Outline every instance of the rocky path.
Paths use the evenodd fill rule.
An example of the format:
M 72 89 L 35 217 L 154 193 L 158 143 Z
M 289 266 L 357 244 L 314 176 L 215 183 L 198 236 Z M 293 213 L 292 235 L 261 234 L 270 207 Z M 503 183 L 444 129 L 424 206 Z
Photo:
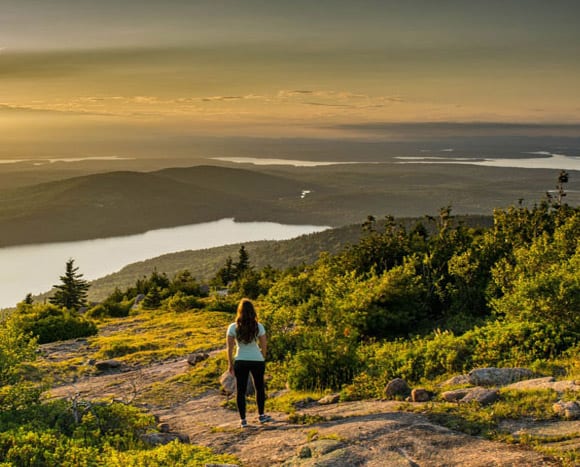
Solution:
M 396 411 L 399 403 L 387 401 L 365 401 L 312 406 L 299 409 L 299 415 L 318 422 L 302 425 L 288 422 L 288 414 L 273 413 L 274 422 L 261 427 L 255 419 L 255 414 L 249 414 L 250 428 L 239 429 L 237 412 L 223 407 L 225 397 L 217 391 L 210 391 L 204 395 L 167 406 L 149 405 L 149 409 L 168 425 L 171 431 L 187 435 L 192 443 L 211 447 L 217 451 L 234 454 L 247 466 L 363 466 L 467 466 L 560 466 L 557 461 L 534 451 L 517 446 L 472 437 L 431 423 L 423 415 Z M 144 368 L 95 376 L 55 388 L 50 393 L 51 397 L 69 397 L 77 393 L 88 399 L 105 397 L 126 400 L 137 380 L 144 387 L 188 371 L 189 367 L 185 359 L 160 363 Z

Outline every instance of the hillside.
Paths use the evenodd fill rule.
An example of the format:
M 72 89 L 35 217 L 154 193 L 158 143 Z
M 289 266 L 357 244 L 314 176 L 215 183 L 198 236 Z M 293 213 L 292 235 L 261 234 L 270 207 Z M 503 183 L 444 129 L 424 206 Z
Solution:
M 276 207 L 276 200 L 291 196 L 298 199 L 300 191 L 299 184 L 279 177 L 265 176 L 247 171 L 234 170 L 235 178 L 242 179 L 250 186 L 267 186 L 266 190 L 248 190 L 240 185 L 236 188 L 231 182 L 232 174 L 229 169 L 220 169 L 217 177 L 207 177 L 212 168 L 200 166 L 192 169 L 183 176 L 177 177 L 173 171 L 155 173 L 123 172 L 114 172 L 84 176 L 18 189 L 0 192 L 0 229 L 2 233 L 0 246 L 97 238 L 130 234 L 158 228 L 197 223 L 229 217 L 252 218 L 256 220 L 265 220 L 272 217 Z M 275 198 L 271 202 L 266 195 Z M 212 182 L 203 183 L 207 178 Z
M 234 455 L 238 460 L 234 465 L 270 466 L 359 465 L 378 466 L 420 466 L 437 467 L 442 465 L 468 467 L 505 466 L 562 466 L 558 458 L 565 452 L 571 459 L 579 441 L 580 421 L 561 421 L 521 416 L 531 408 L 523 405 L 537 393 L 523 389 L 516 394 L 508 389 L 501 389 L 502 398 L 510 399 L 513 408 L 498 402 L 493 426 L 497 426 L 494 440 L 487 436 L 475 436 L 476 430 L 487 427 L 485 419 L 494 408 L 471 406 L 462 410 L 439 399 L 429 403 L 376 399 L 319 403 L 323 392 L 297 392 L 280 389 L 272 378 L 276 367 L 270 362 L 267 410 L 275 420 L 264 427 L 255 424 L 255 405 L 249 408 L 250 429 L 240 431 L 234 402 L 219 386 L 219 376 L 225 369 L 225 354 L 221 334 L 232 316 L 224 313 L 194 311 L 176 314 L 154 310 L 131 317 L 101 323 L 98 337 L 42 345 L 39 367 L 43 372 L 52 372 L 58 383 L 49 390 L 50 400 L 97 402 L 101 400 L 120 400 L 144 407 L 157 417 L 165 432 L 160 434 L 160 439 L 187 439 L 191 444 L 209 447 L 216 453 Z M 120 368 L 101 371 L 87 363 L 113 354 L 116 349 Z M 204 355 L 197 364 L 188 364 L 188 355 Z M 521 444 L 505 443 L 502 439 L 521 440 Z M 434 390 L 440 393 L 446 389 L 433 384 Z M 438 410 L 448 411 L 449 418 L 442 417 Z
M 208 282 L 224 264 L 228 256 L 235 259 L 242 244 L 235 244 L 208 249 L 183 251 L 164 255 L 128 265 L 117 272 L 92 281 L 88 297 L 96 302 L 102 300 L 117 287 L 125 288 L 131 285 L 138 279 L 155 271 L 166 273 L 170 277 L 186 269 L 201 282 Z M 357 243 L 364 233 L 360 224 L 330 229 L 288 240 L 278 241 L 258 241 L 243 244 L 249 255 L 252 266 L 259 270 L 267 266 L 282 270 L 304 264 L 312 264 L 323 251 L 334 255 L 347 246 Z M 458 221 L 469 227 L 488 227 L 492 222 L 492 218 L 485 216 L 458 216 Z M 396 221 L 410 228 L 416 223 L 425 220 L 418 218 L 403 218 Z M 385 223 L 379 220 L 379 228 Z
M 0 246 L 88 239 L 133 234 L 159 228 L 196 223 L 232 217 L 239 221 L 272 221 L 284 223 L 340 226 L 360 222 L 368 215 L 405 217 L 436 213 L 443 206 L 452 205 L 455 213 L 490 215 L 494 208 L 510 205 L 520 199 L 529 205 L 542 197 L 546 191 L 554 187 L 558 171 L 443 165 L 409 165 L 389 163 L 342 165 L 309 168 L 275 167 L 243 169 L 224 166 L 199 166 L 143 172 L 121 171 L 88 175 L 19 188 L 0 190 Z M 567 203 L 575 206 L 580 202 L 580 179 L 571 175 Z M 310 192 L 302 197 L 304 189 Z
M 216 277 L 231 290 L 227 296 L 209 295 L 190 274 L 170 278 L 158 273 L 138 278 L 131 287 L 113 292 L 105 301 L 79 313 L 63 306 L 63 299 L 78 297 L 85 286 L 71 275 L 62 279 L 64 292 L 52 304 L 22 301 L 0 328 L 0 382 L 3 386 L 0 416 L 0 457 L 27 461 L 37 455 L 49 465 L 71 465 L 87 458 L 108 466 L 114 458 L 149 465 L 189 465 L 200 467 L 207 464 L 311 466 L 318 465 L 364 465 L 489 466 L 541 465 L 573 467 L 578 461 L 580 405 L 579 317 L 580 211 L 570 206 L 544 203 L 531 209 L 519 206 L 496 211 L 488 228 L 469 229 L 444 209 L 428 227 L 407 228 L 390 221 L 365 223 L 366 234 L 345 251 L 322 256 L 306 269 L 296 268 L 280 273 L 267 268 L 255 272 L 241 256 L 231 269 Z M 275 421 L 257 429 L 254 420 L 255 407 L 249 404 L 249 430 L 239 428 L 234 400 L 220 390 L 220 378 L 228 364 L 223 348 L 225 330 L 241 297 L 251 297 L 267 332 L 267 410 Z

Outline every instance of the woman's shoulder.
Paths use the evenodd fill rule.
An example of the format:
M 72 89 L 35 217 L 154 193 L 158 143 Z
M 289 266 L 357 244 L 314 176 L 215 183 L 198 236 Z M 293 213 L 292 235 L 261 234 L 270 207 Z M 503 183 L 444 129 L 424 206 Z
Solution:
M 235 336 L 235 333 L 237 324 L 234 322 L 230 324 L 227 329 L 227 334 L 230 335 Z

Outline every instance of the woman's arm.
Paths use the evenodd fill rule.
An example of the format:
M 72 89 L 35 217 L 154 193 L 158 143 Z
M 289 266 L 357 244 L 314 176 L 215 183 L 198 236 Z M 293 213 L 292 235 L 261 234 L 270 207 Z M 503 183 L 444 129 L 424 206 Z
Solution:
M 258 344 L 260 348 L 262 354 L 264 358 L 265 359 L 266 359 L 267 353 L 267 339 L 265 334 L 261 336 L 259 336 L 258 340 Z
M 227 336 L 226 343 L 227 347 L 228 365 L 228 371 L 232 374 L 234 374 L 234 363 L 233 356 L 234 352 L 235 338 L 231 336 Z

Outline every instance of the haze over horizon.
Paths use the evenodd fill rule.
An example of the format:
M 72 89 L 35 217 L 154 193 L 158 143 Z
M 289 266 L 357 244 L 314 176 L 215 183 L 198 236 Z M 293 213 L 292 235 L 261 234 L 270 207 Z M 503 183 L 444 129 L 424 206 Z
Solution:
M 1 0 L 0 27 L 0 159 L 67 154 L 83 156 L 123 155 L 137 157 L 156 151 L 159 156 L 184 147 L 195 153 L 195 142 L 210 138 L 259 138 L 348 139 L 364 141 L 399 141 L 456 136 L 519 136 L 580 137 L 580 94 L 576 91 L 580 76 L 580 3 L 572 0 L 520 0 L 469 2 L 455 0 L 394 2 L 369 0 L 353 1 L 334 0 L 281 2 L 217 0 L 123 0 L 50 0 Z

